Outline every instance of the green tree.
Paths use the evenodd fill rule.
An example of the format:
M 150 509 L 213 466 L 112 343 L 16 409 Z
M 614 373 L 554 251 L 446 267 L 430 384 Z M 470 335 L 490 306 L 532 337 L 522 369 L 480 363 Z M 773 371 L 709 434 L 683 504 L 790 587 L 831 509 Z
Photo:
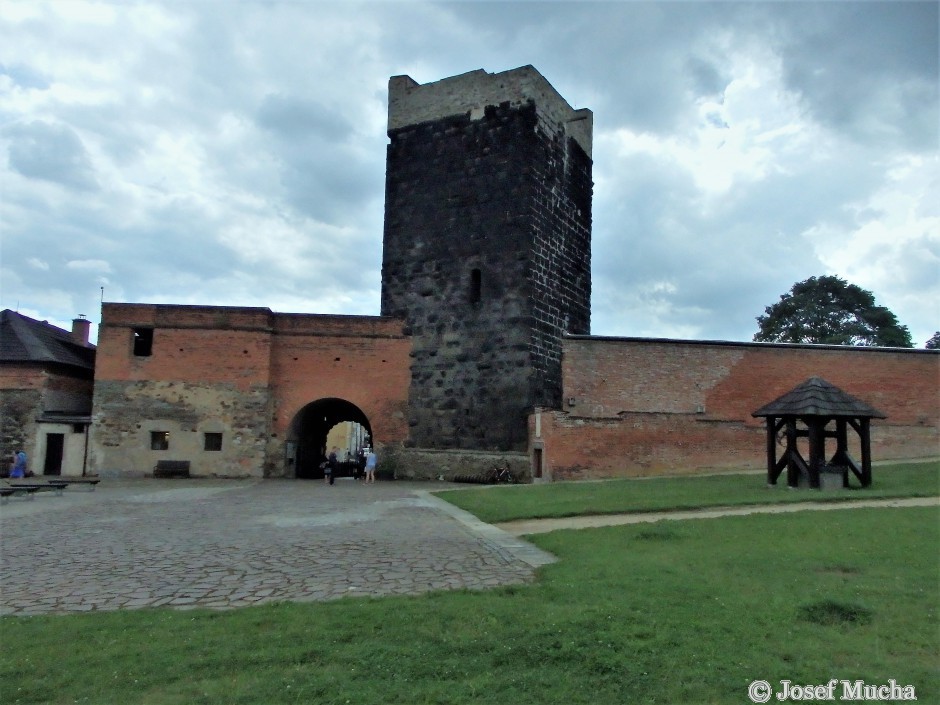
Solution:
M 936 331 L 933 335 L 926 343 L 925 346 L 926 349 L 940 349 L 940 331 Z
M 840 345 L 899 347 L 909 348 L 913 347 L 909 330 L 899 322 L 890 310 L 876 304 L 873 294 L 836 276 L 820 276 L 798 282 L 774 304 L 765 308 L 765 314 L 757 318 L 759 330 L 752 340 L 760 342 L 806 343 Z

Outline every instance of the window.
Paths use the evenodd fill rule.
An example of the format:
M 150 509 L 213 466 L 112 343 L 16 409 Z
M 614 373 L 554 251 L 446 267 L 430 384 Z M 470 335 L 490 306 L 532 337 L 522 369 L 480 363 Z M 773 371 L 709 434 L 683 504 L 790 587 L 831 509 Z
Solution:
M 222 443 L 223 433 L 204 433 L 204 451 L 222 451 Z
M 154 330 L 151 328 L 133 328 L 133 352 L 134 356 L 152 356 L 152 351 Z
M 157 450 L 159 451 L 168 450 L 169 446 L 169 432 L 161 431 L 152 431 L 150 434 L 151 443 L 150 444 L 151 450 Z
M 85 425 L 81 423 L 73 423 L 72 426 L 72 432 L 76 434 L 80 434 L 85 432 Z
M 481 291 L 482 277 L 480 269 L 475 268 L 471 270 L 469 297 L 470 303 L 476 303 L 480 301 L 481 297 Z

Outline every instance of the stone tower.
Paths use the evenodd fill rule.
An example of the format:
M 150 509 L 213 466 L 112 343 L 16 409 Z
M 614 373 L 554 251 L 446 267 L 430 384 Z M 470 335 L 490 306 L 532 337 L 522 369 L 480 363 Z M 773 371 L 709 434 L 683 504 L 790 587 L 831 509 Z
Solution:
M 419 448 L 519 451 L 527 449 L 527 416 L 534 406 L 561 406 L 561 340 L 563 333 L 590 333 L 590 255 L 592 184 L 591 151 L 593 116 L 590 110 L 574 110 L 532 66 L 492 74 L 479 70 L 420 86 L 406 75 L 390 78 L 381 314 L 403 318 L 413 341 L 409 410 L 410 444 Z

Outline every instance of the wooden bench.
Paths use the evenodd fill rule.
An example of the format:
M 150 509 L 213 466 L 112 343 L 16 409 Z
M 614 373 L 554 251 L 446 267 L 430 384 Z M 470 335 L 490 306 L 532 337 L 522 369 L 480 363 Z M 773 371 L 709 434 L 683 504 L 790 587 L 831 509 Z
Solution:
M 64 483 L 67 485 L 81 485 L 89 487 L 89 491 L 94 491 L 97 485 L 100 481 L 100 477 L 97 475 L 87 475 L 85 476 L 69 476 L 57 478 L 50 480 L 50 483 Z
M 24 494 L 31 499 L 37 492 L 46 491 L 54 491 L 60 496 L 67 487 L 78 484 L 88 486 L 92 492 L 101 479 L 97 476 L 69 477 L 60 477 L 54 476 L 36 481 L 15 479 L 11 481 L 6 481 L 0 488 L 0 500 L 6 500 L 10 497 Z
M 186 478 L 190 477 L 190 461 L 170 460 L 159 460 L 154 468 L 153 473 L 153 478 Z
M 32 499 L 36 493 L 44 489 L 54 489 L 50 485 L 35 483 L 19 483 L 13 484 L 11 483 L 0 489 L 0 498 L 5 500 L 12 496 L 20 494 L 25 494 L 28 499 Z

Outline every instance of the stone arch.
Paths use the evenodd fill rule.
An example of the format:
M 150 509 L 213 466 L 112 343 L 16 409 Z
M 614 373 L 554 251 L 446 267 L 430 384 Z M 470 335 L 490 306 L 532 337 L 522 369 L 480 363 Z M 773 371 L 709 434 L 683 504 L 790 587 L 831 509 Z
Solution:
M 364 430 L 367 438 L 372 439 L 372 428 L 369 420 L 363 411 L 353 403 L 343 399 L 330 397 L 318 399 L 307 404 L 298 411 L 292 420 L 288 431 L 286 455 L 286 475 L 304 479 L 323 478 L 323 471 L 318 467 L 326 451 L 327 437 L 331 429 L 342 422 L 351 422 L 359 424 Z

